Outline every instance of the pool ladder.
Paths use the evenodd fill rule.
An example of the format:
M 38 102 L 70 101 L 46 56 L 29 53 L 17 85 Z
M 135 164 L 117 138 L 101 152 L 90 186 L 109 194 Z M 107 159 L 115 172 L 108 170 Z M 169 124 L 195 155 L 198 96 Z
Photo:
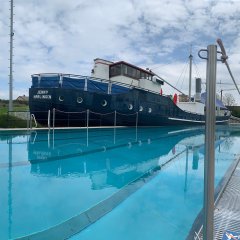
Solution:
M 34 121 L 35 127 L 36 129 L 37 127 L 37 122 L 34 114 L 30 114 L 30 116 L 29 121 L 30 119 L 29 126 L 28 126 L 31 130 L 33 126 L 32 125 L 32 119 Z

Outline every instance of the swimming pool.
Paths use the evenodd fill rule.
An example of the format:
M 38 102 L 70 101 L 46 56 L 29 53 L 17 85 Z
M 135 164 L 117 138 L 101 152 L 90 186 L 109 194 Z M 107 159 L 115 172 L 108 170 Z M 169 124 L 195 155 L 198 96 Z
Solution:
M 162 235 L 170 238 L 185 239 L 191 227 L 194 220 L 202 207 L 203 189 L 204 128 L 159 128 L 138 128 L 92 129 L 19 132 L 0 132 L 0 187 L 1 191 L 0 200 L 0 239 L 14 239 L 44 231 L 50 234 L 54 226 L 61 226 L 61 230 L 69 236 L 74 233 L 69 230 L 74 222 L 68 220 L 91 210 L 98 219 L 98 214 L 104 217 L 92 224 L 70 239 L 163 239 Z M 225 128 L 219 128 L 216 134 L 216 173 L 215 184 L 219 182 L 233 161 L 240 152 L 239 145 L 240 139 L 238 130 L 234 129 L 230 130 Z M 112 204 L 112 209 L 106 215 L 102 214 L 103 203 L 108 207 Z M 116 195 L 122 199 L 116 204 L 111 202 L 116 200 Z M 129 186 L 133 187 L 130 192 Z

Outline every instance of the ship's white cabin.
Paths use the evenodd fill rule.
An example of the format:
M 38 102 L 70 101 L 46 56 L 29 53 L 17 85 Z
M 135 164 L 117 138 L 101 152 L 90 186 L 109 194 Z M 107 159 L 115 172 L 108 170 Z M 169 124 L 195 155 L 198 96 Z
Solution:
M 106 79 L 111 81 L 118 82 L 124 84 L 126 84 L 133 87 L 138 87 L 159 93 L 161 92 L 161 86 L 164 84 L 162 80 L 158 79 L 151 71 L 145 70 L 133 65 L 123 61 L 118 62 L 114 63 L 109 61 L 98 58 L 94 60 L 94 67 L 92 70 L 92 77 Z

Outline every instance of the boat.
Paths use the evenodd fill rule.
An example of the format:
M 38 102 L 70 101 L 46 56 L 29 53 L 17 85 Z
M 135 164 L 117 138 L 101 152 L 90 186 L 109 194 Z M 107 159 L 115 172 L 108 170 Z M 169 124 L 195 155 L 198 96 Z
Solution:
M 162 86 L 168 82 L 148 69 L 144 69 L 123 61 L 113 62 L 98 58 L 94 60 L 94 66 L 92 70 L 91 76 L 57 73 L 44 73 L 32 75 L 32 85 L 29 91 L 29 104 L 31 116 L 33 114 L 38 122 L 44 125 L 63 126 L 159 126 L 170 125 L 196 125 L 205 123 L 205 100 L 206 94 L 201 93 L 201 78 L 196 78 L 196 93 L 193 97 L 183 94 L 171 96 L 171 95 L 163 95 Z M 228 123 L 231 113 L 218 99 L 216 102 L 216 124 L 224 124 Z

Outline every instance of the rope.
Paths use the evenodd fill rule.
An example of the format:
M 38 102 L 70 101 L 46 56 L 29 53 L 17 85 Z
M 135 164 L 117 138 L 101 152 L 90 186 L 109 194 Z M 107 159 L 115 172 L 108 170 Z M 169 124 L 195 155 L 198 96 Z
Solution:
M 136 115 L 138 113 L 136 112 L 137 113 L 128 114 L 120 113 L 116 112 L 116 114 L 129 116 L 132 115 Z
M 240 91 L 237 85 L 232 73 L 228 63 L 227 61 L 228 57 L 225 50 L 224 46 L 221 40 L 222 39 L 217 39 L 217 42 L 221 50 L 222 54 L 221 59 L 222 63 L 226 63 L 225 64 L 232 79 L 237 90 L 240 96 Z
M 86 111 L 85 109 L 85 111 L 77 112 L 67 112 L 56 109 L 55 110 L 55 111 L 68 114 L 79 114 L 87 112 Z
M 183 75 L 183 80 L 185 75 L 186 75 L 184 74 L 188 65 L 188 62 L 186 62 L 183 68 L 181 73 L 177 81 L 176 86 L 178 86 L 178 84 L 182 76 Z M 183 75 L 184 74 L 184 75 Z
M 94 112 L 89 110 L 90 113 L 101 115 L 105 115 L 114 114 L 114 112 L 106 113 L 105 114 Z
M 87 112 L 87 110 L 80 112 L 67 112 L 56 109 L 55 110 L 55 111 L 67 114 L 79 114 Z M 115 111 L 103 114 L 104 113 L 100 113 L 92 111 L 89 110 L 89 114 L 90 113 L 101 115 L 105 115 L 114 114 L 115 112 Z M 130 114 L 126 114 L 118 112 L 116 112 L 116 114 L 129 116 L 132 115 L 136 115 L 137 113 L 138 112 Z

